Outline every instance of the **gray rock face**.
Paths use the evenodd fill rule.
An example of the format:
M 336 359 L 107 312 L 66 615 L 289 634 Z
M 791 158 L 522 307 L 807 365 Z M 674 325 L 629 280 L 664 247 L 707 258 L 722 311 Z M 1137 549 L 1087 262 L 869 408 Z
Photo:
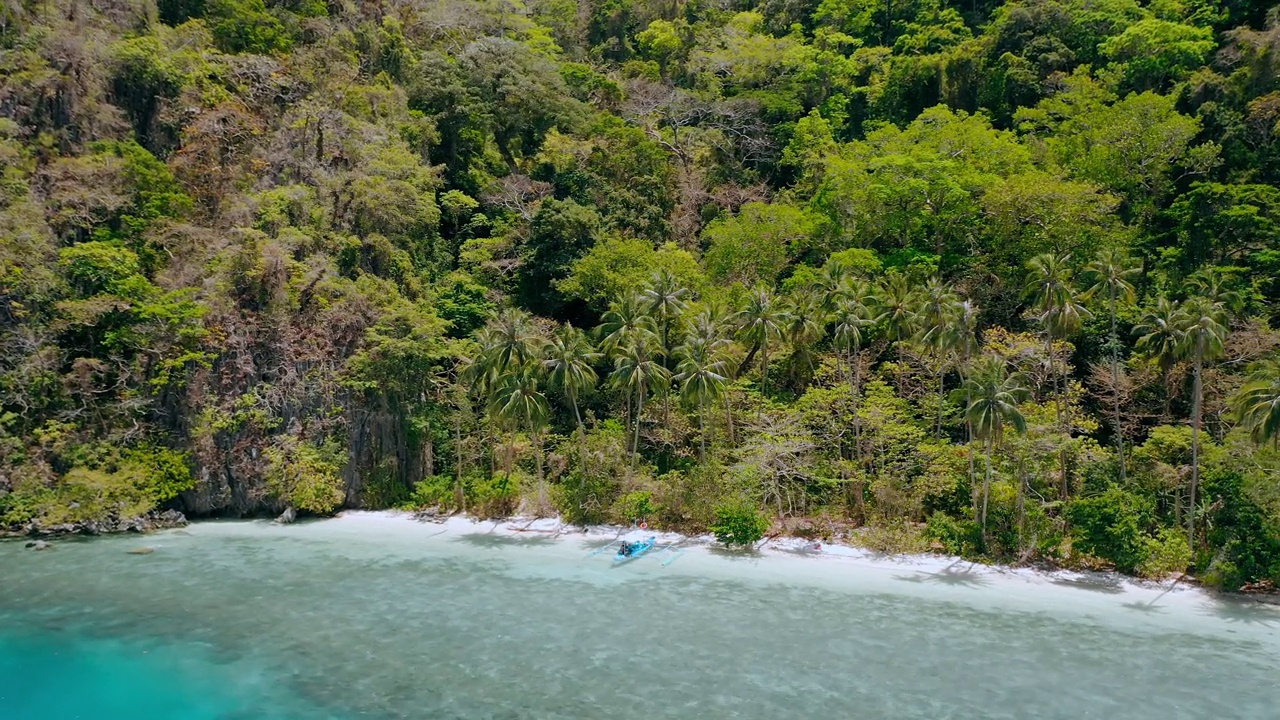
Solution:
M 276 518 L 275 523 L 286 524 L 293 523 L 296 519 L 297 516 L 296 511 L 292 506 L 288 506 L 280 516 Z

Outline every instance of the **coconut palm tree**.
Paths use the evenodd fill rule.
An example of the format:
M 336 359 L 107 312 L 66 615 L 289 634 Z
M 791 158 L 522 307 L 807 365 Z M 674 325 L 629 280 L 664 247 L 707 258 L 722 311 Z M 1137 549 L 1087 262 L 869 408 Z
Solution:
M 515 368 L 511 368 L 501 376 L 489 394 L 489 410 L 499 423 L 516 431 L 523 427 L 528 430 L 535 449 L 540 505 L 544 507 L 546 498 L 540 433 L 550 417 L 549 403 L 540 388 L 539 365 L 531 362 Z M 500 486 L 505 490 L 509 481 L 511 470 L 509 465 Z
M 1222 303 L 1201 297 L 1194 297 L 1183 303 L 1179 349 L 1182 356 L 1190 359 L 1193 366 L 1192 444 L 1192 470 L 1189 487 L 1188 539 L 1194 549 L 1195 501 L 1199 478 L 1200 432 L 1202 423 L 1203 387 L 1203 365 L 1223 354 L 1227 333 L 1227 309 Z
M 629 342 L 615 350 L 615 366 L 610 376 L 610 382 L 615 386 L 634 396 L 636 400 L 636 411 L 634 417 L 634 432 L 632 446 L 632 469 L 636 466 L 641 421 L 645 398 L 650 391 L 665 389 L 670 382 L 670 373 L 661 362 L 661 350 L 643 334 L 633 336 Z
M 919 315 L 920 303 L 919 293 L 904 274 L 893 272 L 888 275 L 877 290 L 876 297 L 880 315 L 888 333 L 898 350 L 898 356 L 900 363 L 902 358 L 901 345 L 904 339 L 914 334 Z M 902 379 L 903 374 L 898 372 L 897 390 L 900 397 L 903 393 Z
M 594 348 L 586 334 L 567 323 L 554 334 L 547 346 L 543 366 L 552 385 L 562 391 L 572 407 L 580 442 L 580 458 L 584 481 L 586 473 L 585 429 L 579 407 L 579 397 L 594 388 L 598 378 L 592 364 L 602 357 Z
M 669 271 L 661 270 L 656 272 L 640 293 L 644 308 L 654 320 L 658 328 L 664 358 L 672 356 L 673 345 L 679 340 L 674 336 L 679 327 L 680 316 L 688 306 L 687 297 L 691 294 Z
M 1060 376 L 1055 374 L 1056 363 L 1055 340 L 1065 340 L 1079 331 L 1085 321 L 1091 314 L 1080 300 L 1079 294 L 1073 284 L 1069 254 L 1056 255 L 1047 253 L 1032 258 L 1028 264 L 1029 272 L 1025 295 L 1032 301 L 1032 314 L 1044 331 L 1049 370 L 1057 400 L 1055 408 L 1060 431 L 1065 439 L 1070 436 L 1070 419 L 1067 414 L 1069 387 L 1065 361 Z M 1069 488 L 1066 447 L 1064 444 L 1060 457 L 1061 497 L 1067 499 Z
M 1122 347 L 1118 332 L 1118 309 L 1121 304 L 1134 302 L 1135 296 L 1134 288 L 1130 281 L 1141 272 L 1123 251 L 1117 248 L 1109 248 L 1100 252 L 1097 257 L 1086 266 L 1084 273 L 1089 284 L 1082 297 L 1087 300 L 1100 297 L 1106 302 L 1110 319 L 1110 332 L 1108 340 L 1113 391 L 1113 419 L 1120 480 L 1124 482 L 1126 475 L 1126 463 L 1120 395 L 1118 391 L 1120 380 L 1120 354 Z
M 679 362 L 674 379 L 680 384 L 680 390 L 685 401 L 694 403 L 698 408 L 700 443 L 699 462 L 706 462 L 706 409 L 708 404 L 715 401 L 723 391 L 726 381 L 726 363 L 722 356 L 720 341 L 714 336 L 709 337 L 701 332 L 690 335 L 677 349 Z
M 984 441 L 986 464 L 979 517 L 985 543 L 987 535 L 987 513 L 992 473 L 993 454 L 1002 444 L 1006 426 L 1012 426 L 1019 434 L 1026 431 L 1026 422 L 1018 407 L 1030 395 L 1020 374 L 1009 374 L 1004 363 L 1000 358 L 989 356 L 974 363 L 964 381 L 964 386 L 956 392 L 968 400 L 966 416 L 977 438 Z
M 825 335 L 826 314 L 823 310 L 821 297 L 812 287 L 804 287 L 793 292 L 787 300 L 785 325 L 782 333 L 793 348 L 790 363 L 802 393 L 814 368 L 814 347 Z
M 1248 382 L 1236 392 L 1231 401 L 1238 418 L 1249 430 L 1254 441 L 1260 444 L 1268 442 L 1280 443 L 1280 359 L 1273 358 L 1262 363 L 1254 369 Z
M 957 346 L 960 336 L 958 323 L 962 307 L 960 297 L 937 278 L 932 278 L 925 286 L 918 318 L 917 340 L 930 352 L 935 371 L 938 394 L 935 437 L 941 437 L 944 399 L 944 379 L 948 357 Z
M 859 403 L 861 392 L 861 348 L 868 334 L 883 318 L 872 285 L 863 280 L 854 278 L 846 281 L 832 294 L 835 298 L 832 312 L 833 342 L 844 357 L 844 373 L 850 389 L 853 416 L 855 457 L 860 468 L 862 463 L 861 424 L 859 413 Z
M 515 308 L 505 308 L 479 331 L 478 337 L 481 347 L 476 364 L 482 386 L 494 384 L 502 376 L 522 367 L 534 359 L 540 352 L 544 343 L 531 314 Z
M 1155 304 L 1144 313 L 1135 330 L 1140 335 L 1135 348 L 1147 358 L 1155 361 L 1160 369 L 1164 388 L 1163 417 L 1167 420 L 1170 413 L 1170 402 L 1173 395 L 1170 380 L 1170 374 L 1180 357 L 1179 348 L 1183 330 L 1181 324 L 1185 318 L 1179 303 L 1163 297 L 1157 297 Z
M 762 286 L 754 289 L 749 295 L 746 306 L 734 316 L 739 336 L 751 346 L 738 371 L 739 375 L 749 367 L 758 352 L 761 358 L 761 393 L 767 395 L 767 385 L 769 361 L 769 352 L 771 345 L 781 339 L 783 331 L 789 320 L 788 313 L 768 288 Z
M 597 328 L 598 335 L 601 339 L 601 348 L 611 352 L 620 347 L 634 341 L 636 337 L 641 337 L 647 342 L 653 343 L 658 339 L 657 328 L 654 318 L 648 311 L 643 298 L 639 293 L 628 293 L 611 303 L 609 310 L 602 316 L 602 322 Z

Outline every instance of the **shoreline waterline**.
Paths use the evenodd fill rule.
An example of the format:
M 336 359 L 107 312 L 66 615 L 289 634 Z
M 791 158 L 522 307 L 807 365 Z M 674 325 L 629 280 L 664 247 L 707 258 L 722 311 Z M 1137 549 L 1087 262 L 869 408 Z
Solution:
M 392 510 L 346 510 L 331 518 L 306 520 L 284 526 L 270 521 L 196 521 L 185 530 L 196 534 L 234 532 L 319 540 L 394 541 L 401 545 L 386 550 L 397 555 L 418 546 L 428 550 L 432 543 L 458 542 L 533 552 L 529 569 L 549 557 L 561 562 L 608 562 L 608 558 L 587 556 L 610 541 L 655 536 L 660 544 L 677 545 L 683 554 L 666 564 L 670 556 L 642 558 L 625 564 L 630 573 L 656 578 L 662 574 L 732 576 L 739 581 L 823 586 L 845 591 L 915 594 L 921 586 L 932 588 L 930 595 L 940 600 L 961 600 L 976 592 L 990 596 L 992 604 L 1012 610 L 1033 610 L 1043 606 L 1059 608 L 1065 599 L 1078 609 L 1117 604 L 1154 615 L 1172 608 L 1212 611 L 1221 608 L 1239 608 L 1265 619 L 1272 615 L 1280 628 L 1280 608 L 1247 596 L 1218 593 L 1173 579 L 1156 582 L 1110 572 L 991 565 L 939 554 L 887 554 L 839 543 L 822 543 L 820 551 L 811 551 L 812 541 L 791 537 L 769 538 L 748 549 L 724 549 L 710 534 L 693 536 L 633 527 L 566 525 L 556 518 L 520 517 L 485 519 L 457 515 L 424 520 L 409 512 Z
M 1200 591 L 1035 571 L 986 568 L 935 556 L 884 557 L 839 545 L 805 554 L 802 541 L 774 541 L 753 552 L 724 551 L 704 537 L 687 539 L 673 563 L 652 555 L 615 565 L 609 552 L 590 554 L 620 536 L 680 542 L 680 536 L 624 528 L 564 528 L 552 520 L 418 520 L 406 512 L 349 512 L 335 518 L 279 525 L 267 520 L 213 520 L 159 533 L 66 541 L 42 553 L 0 542 L 0 561 L 10 581 L 0 592 L 0 667 L 8 646 L 15 687 L 38 689 L 21 708 L 109 696 L 117 685 L 135 693 L 172 686 L 171 703 L 151 713 L 92 715 L 87 701 L 61 717 L 132 720 L 215 718 L 630 718 L 734 717 L 753 720 L 822 717 L 966 718 L 1199 717 L 1269 718 L 1275 696 L 1273 672 L 1280 659 L 1280 613 L 1274 607 L 1226 603 Z M 35 669 L 24 659 L 34 652 L 48 659 Z M 206 711 L 172 710 L 185 702 L 203 705 Z

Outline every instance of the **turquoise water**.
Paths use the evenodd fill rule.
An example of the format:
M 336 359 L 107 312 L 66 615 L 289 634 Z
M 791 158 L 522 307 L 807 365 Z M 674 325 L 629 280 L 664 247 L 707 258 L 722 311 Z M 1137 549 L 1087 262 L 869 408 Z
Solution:
M 0 719 L 92 718 L 96 720 L 383 718 L 1093 718 L 1276 718 L 1280 700 L 1280 616 L 1274 608 L 1214 601 L 1195 593 L 1140 590 L 1103 582 L 1072 586 L 1006 575 L 827 558 L 690 552 L 668 567 L 646 558 L 615 569 L 606 557 L 583 559 L 590 540 L 504 536 L 488 524 L 450 528 L 362 516 L 282 528 L 247 522 L 205 524 L 148 537 L 101 538 L 36 552 L 0 542 Z M 126 553 L 142 544 L 157 548 L 149 556 Z

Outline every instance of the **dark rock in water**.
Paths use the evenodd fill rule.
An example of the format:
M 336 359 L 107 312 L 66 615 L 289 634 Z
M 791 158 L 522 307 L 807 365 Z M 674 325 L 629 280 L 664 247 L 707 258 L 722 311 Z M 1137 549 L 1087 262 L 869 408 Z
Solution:
M 291 506 L 287 506 L 283 513 L 275 520 L 276 523 L 285 524 L 293 523 L 296 519 L 296 510 Z
M 188 524 L 186 517 L 176 510 L 151 511 L 146 515 L 122 518 L 116 515 L 77 522 L 52 525 L 45 525 L 39 520 L 33 520 L 21 528 L 23 535 L 41 537 L 69 535 L 95 535 L 124 532 L 145 533 L 160 529 L 183 527 Z
M 152 547 L 141 547 L 139 548 L 135 548 L 128 551 L 129 554 L 140 555 L 144 555 L 153 553 L 156 550 Z
M 26 543 L 26 547 L 38 551 L 50 549 L 54 546 L 50 543 L 42 540 L 34 541 Z
M 152 519 L 153 529 L 160 529 L 182 527 L 186 527 L 189 523 L 184 514 L 176 510 L 170 509 L 165 511 L 151 513 L 149 517 Z

